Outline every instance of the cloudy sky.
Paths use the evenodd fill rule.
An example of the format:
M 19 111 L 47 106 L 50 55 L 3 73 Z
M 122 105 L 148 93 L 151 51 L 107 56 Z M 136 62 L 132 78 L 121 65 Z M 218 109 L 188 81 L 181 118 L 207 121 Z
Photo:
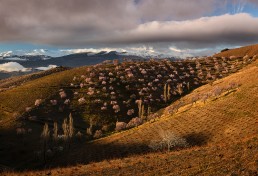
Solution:
M 212 54 L 226 47 L 231 48 L 256 43 L 258 43 L 258 0 L 21 0 L 0 0 L 0 55 L 5 55 L 6 53 L 21 54 L 45 54 L 54 56 L 82 52 L 97 52 L 101 50 L 111 51 L 112 50 L 149 55 L 179 56 L 184 57 L 190 55 L 207 55 Z

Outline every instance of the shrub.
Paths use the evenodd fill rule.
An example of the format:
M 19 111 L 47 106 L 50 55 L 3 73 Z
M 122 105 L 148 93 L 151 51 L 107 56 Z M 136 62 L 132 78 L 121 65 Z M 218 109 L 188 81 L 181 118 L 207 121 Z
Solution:
M 117 131 L 121 131 L 125 129 L 126 129 L 127 124 L 124 122 L 116 122 L 116 126 L 115 130 Z
M 132 119 L 131 119 L 127 125 L 126 124 L 126 128 L 131 128 L 136 127 L 142 124 L 143 122 L 141 118 L 137 117 L 136 117 Z
M 84 97 L 81 97 L 83 98 L 78 99 L 79 104 L 81 105 L 86 103 L 86 101 Z
M 104 135 L 103 134 L 101 130 L 96 130 L 96 131 L 93 137 L 96 138 L 100 138 Z
M 35 102 L 35 106 L 40 106 L 42 103 L 42 99 L 37 99 Z
M 78 131 L 75 136 L 76 136 L 77 140 L 78 138 L 80 141 L 83 136 L 83 134 L 79 131 Z
M 159 135 L 160 139 L 158 140 L 154 140 L 150 142 L 149 147 L 154 150 L 162 150 L 167 149 L 168 153 L 171 149 L 178 147 L 188 147 L 189 145 L 185 139 L 177 135 L 173 132 L 168 130 L 161 130 L 160 132 L 159 130 Z
M 213 91 L 214 96 L 217 97 L 222 93 L 222 89 L 219 87 L 217 85 Z

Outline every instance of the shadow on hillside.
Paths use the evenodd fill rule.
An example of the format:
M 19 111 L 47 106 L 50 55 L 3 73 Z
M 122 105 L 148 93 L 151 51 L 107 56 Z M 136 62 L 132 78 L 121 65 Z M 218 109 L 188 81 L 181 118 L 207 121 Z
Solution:
M 143 155 L 152 152 L 147 145 L 143 144 L 120 144 L 122 145 L 116 144 L 96 144 L 90 143 L 92 144 L 87 144 L 74 146 L 74 147 L 61 156 L 52 160 L 51 163 L 48 163 L 48 167 L 54 168 L 57 167 L 62 167 L 73 166 L 79 164 L 85 164 L 97 162 L 106 161 L 114 159 L 122 159 L 126 157 L 138 155 Z
M 49 162 L 49 167 L 59 167 L 72 166 L 78 164 L 86 164 L 96 162 L 106 161 L 114 159 L 122 159 L 126 157 L 140 155 L 142 155 L 153 152 L 146 144 L 141 143 L 119 144 L 119 140 L 114 143 L 104 144 L 97 141 L 96 142 L 88 144 L 81 145 L 77 145 L 72 148 L 72 150 L 60 158 L 57 158 L 50 163 Z M 192 146 L 199 146 L 206 145 L 208 141 L 210 138 L 210 136 L 204 133 L 192 133 L 185 136 L 184 136 L 188 143 Z
M 201 146 L 206 145 L 208 141 L 210 138 L 210 136 L 202 132 L 198 133 L 192 133 L 185 136 L 184 137 L 191 146 Z
M 47 168 L 53 168 L 69 166 L 73 166 L 79 164 L 86 164 L 94 162 L 98 162 L 106 160 L 117 159 L 122 159 L 122 158 L 134 155 L 142 155 L 147 153 L 151 151 L 147 145 L 143 144 L 132 143 L 128 144 L 120 143 L 122 144 L 116 144 L 120 142 L 118 141 L 106 144 L 104 144 L 99 141 L 92 143 L 86 143 L 86 141 L 78 142 L 80 141 L 74 141 L 71 145 L 71 149 L 66 149 L 62 152 L 56 154 L 49 158 L 48 159 L 47 165 L 44 165 L 43 158 L 38 158 L 35 152 L 40 150 L 42 147 L 40 141 L 40 133 L 42 129 L 40 124 L 33 123 L 29 126 L 32 128 L 33 133 L 22 136 L 17 136 L 14 128 L 6 129 L 0 128 L 0 165 L 8 167 L 11 170 L 41 170 Z
M 119 139 L 116 141 L 106 141 L 108 143 L 103 143 L 104 141 L 96 141 L 92 143 L 80 142 L 76 142 L 72 143 L 71 148 L 65 150 L 61 153 L 55 155 L 48 159 L 47 165 L 43 165 L 43 159 L 35 158 L 34 154 L 34 150 L 39 148 L 36 141 L 38 140 L 36 136 L 29 139 L 33 141 L 34 145 L 31 146 L 32 142 L 26 141 L 22 145 L 21 141 L 19 144 L 15 132 L 10 132 L 0 130 L 0 137 L 1 141 L 6 141 L 7 133 L 12 135 L 11 140 L 8 134 L 9 142 L 13 141 L 12 144 L 12 150 L 9 144 L 0 145 L 0 153 L 5 161 L 0 160 L 0 164 L 3 164 L 11 167 L 16 165 L 15 169 L 20 170 L 40 170 L 48 168 L 69 167 L 74 166 L 78 164 L 85 164 L 104 161 L 108 161 L 114 159 L 122 159 L 126 157 L 134 156 L 139 155 L 143 155 L 148 153 L 153 152 L 146 144 L 142 143 L 133 143 L 131 140 L 130 143 L 120 143 Z M 207 144 L 210 136 L 204 133 L 192 133 L 185 136 L 183 136 L 191 146 L 201 146 Z M 8 148 L 10 152 L 6 153 Z M 19 150 L 14 150 L 18 148 L 18 146 Z M 23 161 L 23 164 L 20 162 Z

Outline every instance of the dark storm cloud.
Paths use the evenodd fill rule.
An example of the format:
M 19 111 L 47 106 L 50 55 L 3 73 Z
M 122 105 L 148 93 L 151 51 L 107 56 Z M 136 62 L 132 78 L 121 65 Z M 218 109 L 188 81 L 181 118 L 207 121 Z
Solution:
M 101 0 L 44 0 L 27 0 L 23 1 L 15 0 L 0 0 L 0 21 L 4 23 L 1 24 L 1 40 L 25 40 L 48 43 L 61 43 L 71 42 L 72 39 L 80 41 L 81 37 L 85 40 L 94 38 L 95 36 L 104 35 L 109 32 L 116 29 L 122 30 L 129 29 L 135 26 L 135 20 L 125 20 L 128 19 L 135 19 L 132 5 L 130 0 L 123 0 L 123 4 L 120 0 L 105 1 Z
M 0 0 L 0 21 L 1 25 L 0 32 L 0 41 L 18 41 L 58 45 L 61 46 L 76 46 L 123 45 L 137 43 L 151 43 L 155 44 L 160 42 L 171 43 L 180 47 L 184 47 L 204 46 L 212 42 L 213 44 L 222 43 L 229 43 L 253 42 L 257 41 L 257 29 L 258 19 L 245 14 L 213 16 L 208 18 L 200 18 L 203 16 L 210 16 L 216 11 L 223 11 L 224 7 L 229 3 L 239 4 L 243 6 L 248 2 L 254 4 L 258 4 L 256 0 L 249 0 L 247 1 L 239 0 L 148 0 L 48 0 Z
M 215 43 L 235 43 L 239 41 L 243 42 L 254 41 L 258 41 L 258 18 L 255 18 L 247 14 L 242 13 L 233 15 L 226 14 L 226 15 L 202 18 L 195 20 L 175 22 L 151 22 L 139 25 L 136 29 L 122 33 L 113 42 L 121 43 L 150 42 L 160 41 L 165 42 L 177 42 L 200 43 L 204 43 L 204 44 L 212 42 Z M 106 41 L 112 41 L 112 38 L 107 38 Z

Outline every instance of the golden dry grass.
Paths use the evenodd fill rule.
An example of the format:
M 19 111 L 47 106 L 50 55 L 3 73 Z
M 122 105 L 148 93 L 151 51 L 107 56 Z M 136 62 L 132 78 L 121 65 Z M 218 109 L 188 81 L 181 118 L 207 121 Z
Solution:
M 57 168 L 52 170 L 24 172 L 22 173 L 4 173 L 7 175 L 42 175 L 51 173 L 51 175 L 257 175 L 258 145 L 257 140 L 258 132 L 258 62 L 258 61 L 239 72 L 225 78 L 217 81 L 212 85 L 205 85 L 195 90 L 190 94 L 182 98 L 186 104 L 175 114 L 171 115 L 167 111 L 169 107 L 165 109 L 162 117 L 154 122 L 150 122 L 136 128 L 112 135 L 108 137 L 93 141 L 91 144 L 87 144 L 79 147 L 72 153 L 68 154 L 60 159 L 55 160 L 58 164 L 65 161 L 83 163 L 90 155 L 101 158 L 108 153 L 116 153 L 128 151 L 134 153 L 138 150 L 145 150 L 141 147 L 148 145 L 151 140 L 158 137 L 158 132 L 161 128 L 170 130 L 182 136 L 191 140 L 197 145 L 192 148 L 166 153 L 158 153 L 135 155 L 121 159 L 109 159 L 98 162 L 85 165 L 78 165 L 65 168 Z M 191 97 L 211 91 L 217 86 L 222 87 L 226 86 L 233 81 L 237 82 L 241 86 L 227 93 L 223 93 L 217 98 L 211 97 L 205 104 L 199 101 L 191 107 L 190 103 Z M 90 145 L 102 147 L 93 150 Z M 115 148 L 111 148 L 115 146 L 121 146 L 119 151 Z
M 7 124 L 12 125 L 15 116 L 24 112 L 26 107 L 33 106 L 36 99 L 46 99 L 56 94 L 61 87 L 69 84 L 72 79 L 74 75 L 80 74 L 81 72 L 85 72 L 85 67 L 77 68 L 56 73 L 55 73 L 35 79 L 27 80 L 21 85 L 5 91 L 0 92 L 0 120 L 2 120 L 0 124 L 3 127 L 9 126 Z M 20 79 L 24 79 L 24 77 L 21 78 L 18 78 L 14 80 L 7 81 L 6 85 L 7 84 L 19 81 Z M 1 82 L 5 85 L 4 81 Z M 25 76 L 25 78 L 27 77 L 29 76 Z
M 257 174 L 257 166 L 258 108 L 258 60 L 239 72 L 217 81 L 210 85 L 203 86 L 195 90 L 181 99 L 187 104 L 180 108 L 178 112 L 174 114 L 168 113 L 169 107 L 165 109 L 161 118 L 155 121 L 149 122 L 137 128 L 125 131 L 94 141 L 89 144 L 83 144 L 77 147 L 70 153 L 60 158 L 56 158 L 55 162 L 61 165 L 65 163 L 87 163 L 92 158 L 96 158 L 102 162 L 92 163 L 85 165 L 71 166 L 66 168 L 54 169 L 51 172 L 52 175 L 149 175 L 224 175 L 232 174 L 243 175 L 253 175 Z M 157 138 L 159 129 L 170 130 L 187 139 L 192 142 L 193 148 L 183 150 L 169 153 L 161 153 L 141 155 L 136 155 L 122 159 L 116 159 L 112 160 L 105 156 L 109 155 L 114 157 L 123 156 L 124 152 L 126 157 L 132 153 L 140 153 L 144 151 L 151 140 Z M 215 87 L 225 87 L 232 81 L 242 85 L 228 93 L 226 92 L 216 98 L 211 96 L 206 103 L 199 101 L 192 106 L 191 101 L 192 97 L 209 92 L 213 91 Z M 4 173 L 7 175 L 41 175 L 48 174 L 48 171 L 31 171 L 20 173 Z M 174 102 L 172 106 L 178 102 Z
M 227 51 L 219 53 L 214 55 L 214 57 L 228 57 L 232 56 L 243 57 L 246 55 L 251 56 L 249 57 L 256 55 L 258 55 L 258 44 L 254 45 L 252 45 L 239 48 L 233 49 L 231 49 Z
M 95 143 L 107 144 L 110 143 L 119 143 L 126 145 L 132 143 L 144 143 L 148 144 L 150 140 L 156 137 L 160 128 L 164 129 L 168 129 L 173 131 L 181 136 L 186 136 L 194 134 L 200 134 L 200 137 L 207 137 L 207 144 L 214 143 L 225 142 L 229 143 L 247 136 L 258 134 L 258 130 L 257 126 L 258 120 L 258 72 L 257 61 L 256 63 L 240 72 L 227 77 L 221 80 L 216 81 L 213 85 L 205 85 L 195 90 L 190 94 L 182 98 L 184 102 L 189 104 L 182 108 L 175 114 L 171 115 L 165 112 L 161 119 L 153 123 L 148 123 L 136 128 L 95 141 Z M 233 81 L 234 81 L 242 85 L 229 95 L 222 94 L 217 100 L 213 97 L 209 99 L 205 104 L 199 100 L 192 108 L 190 101 L 193 96 L 211 91 L 217 86 L 222 87 L 226 86 Z
M 240 175 L 253 176 L 257 175 L 257 163 L 258 155 L 257 157 L 258 149 L 258 137 L 252 137 L 239 142 L 233 143 L 230 145 L 211 145 L 204 147 L 196 147 L 182 151 L 176 151 L 168 153 L 152 153 L 144 155 L 133 156 L 120 159 L 109 160 L 105 160 L 101 162 L 84 165 L 79 164 L 75 166 L 63 168 L 47 169 L 43 171 L 12 172 L 5 172 L 1 174 L 4 176 L 13 176 L 24 175 L 28 176 L 55 175 L 69 176 L 90 175 L 104 175 L 108 176 L 115 175 L 127 176 L 132 175 L 166 175 L 177 176 L 179 175 L 184 176 L 195 175 L 202 176 L 211 175 L 215 176 L 220 175 L 220 176 L 229 175 Z
M 62 67 L 59 67 L 44 71 L 42 71 L 25 75 L 21 76 L 10 77 L 10 78 L 0 80 L 0 91 L 4 91 L 5 89 L 9 89 L 15 87 L 16 87 L 25 83 L 29 81 L 31 81 L 48 75 L 62 71 L 66 70 L 69 68 Z

